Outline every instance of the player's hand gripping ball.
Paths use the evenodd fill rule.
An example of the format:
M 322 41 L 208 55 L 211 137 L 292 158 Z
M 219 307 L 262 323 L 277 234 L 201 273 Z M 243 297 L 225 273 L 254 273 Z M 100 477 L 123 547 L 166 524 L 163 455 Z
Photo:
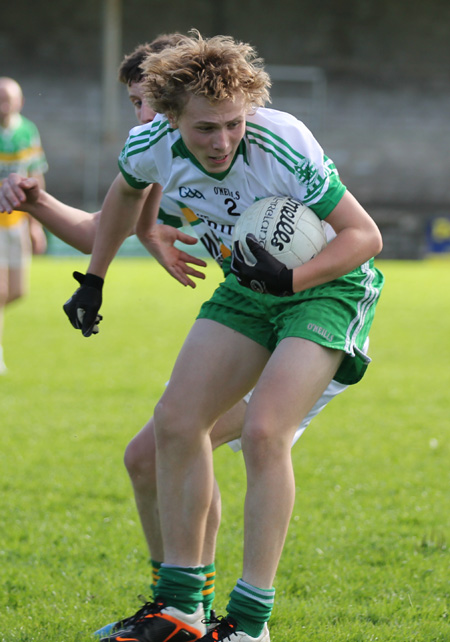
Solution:
M 295 268 L 309 261 L 322 251 L 327 243 L 326 234 L 321 221 L 315 212 L 302 203 L 290 197 L 276 196 L 270 196 L 256 201 L 241 214 L 237 220 L 234 228 L 232 242 L 240 241 L 240 248 L 248 263 L 252 263 L 253 259 L 246 242 L 247 235 L 252 234 L 260 245 L 288 268 Z
M 86 275 L 74 271 L 73 276 L 81 285 L 62 307 L 68 317 L 70 322 L 75 329 L 80 329 L 84 337 L 88 337 L 92 334 L 97 334 L 99 330 L 98 325 L 103 317 L 98 312 L 102 303 L 102 291 L 104 280 L 100 277 L 96 275 L 88 273 Z
M 272 196 L 258 200 L 243 212 L 236 223 L 233 234 L 232 271 L 236 276 L 240 284 L 262 293 L 269 293 L 278 296 L 288 296 L 293 294 L 293 277 L 292 270 L 315 257 L 327 245 L 326 235 L 320 219 L 310 208 L 290 197 Z
M 232 256 L 231 269 L 240 284 L 262 294 L 270 294 L 281 297 L 293 295 L 293 270 L 288 268 L 282 263 L 263 248 L 257 241 L 254 235 L 248 234 L 246 238 L 246 242 L 249 249 L 257 261 L 251 265 L 247 263 L 242 253 L 239 242 L 234 243 Z

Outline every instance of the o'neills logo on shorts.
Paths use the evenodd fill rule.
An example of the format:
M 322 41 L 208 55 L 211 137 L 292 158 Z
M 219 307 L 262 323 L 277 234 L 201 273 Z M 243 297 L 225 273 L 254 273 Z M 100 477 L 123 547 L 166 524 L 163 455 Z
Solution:
M 291 199 L 288 199 L 281 209 L 270 243 L 280 251 L 284 249 L 285 244 L 290 243 L 295 233 L 295 216 L 299 206 L 299 204 Z
M 327 341 L 332 342 L 334 339 L 334 335 L 325 329 L 312 323 L 308 323 L 307 329 L 312 331 L 324 337 Z

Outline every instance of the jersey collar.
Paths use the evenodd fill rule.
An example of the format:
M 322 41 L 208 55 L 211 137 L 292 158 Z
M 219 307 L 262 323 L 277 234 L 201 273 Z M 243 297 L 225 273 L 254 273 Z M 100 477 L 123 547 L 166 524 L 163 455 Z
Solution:
M 217 180 L 221 181 L 229 174 L 239 155 L 242 155 L 246 162 L 246 148 L 243 138 L 241 141 L 230 166 L 226 171 L 219 173 L 211 173 L 205 170 L 192 153 L 189 151 L 181 137 L 172 145 L 172 150 L 173 158 L 179 157 L 181 158 L 188 159 L 199 169 L 206 175 Z

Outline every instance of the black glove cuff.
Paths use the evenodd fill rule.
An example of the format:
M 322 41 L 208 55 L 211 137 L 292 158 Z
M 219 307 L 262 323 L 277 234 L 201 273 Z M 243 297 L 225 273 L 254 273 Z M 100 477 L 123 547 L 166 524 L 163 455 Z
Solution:
M 293 269 L 284 268 L 279 275 L 279 279 L 281 283 L 281 291 L 283 292 L 283 296 L 291 296 L 294 294 L 293 287 Z
M 103 287 L 104 282 L 103 278 L 96 275 L 87 272 L 83 281 L 83 286 L 93 287 L 94 288 L 101 292 Z

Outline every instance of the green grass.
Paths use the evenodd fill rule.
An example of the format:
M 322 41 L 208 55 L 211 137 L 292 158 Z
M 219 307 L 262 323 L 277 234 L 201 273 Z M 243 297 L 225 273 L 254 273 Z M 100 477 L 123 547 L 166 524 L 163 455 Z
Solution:
M 7 311 L 4 342 L 9 375 L 0 379 L 0 585 L 1 641 L 12 642 L 90 640 L 90 632 L 116 617 L 129 614 L 139 606 L 138 594 L 148 594 L 149 571 L 146 551 L 122 458 L 125 445 L 152 413 L 178 351 L 202 301 L 213 291 L 221 273 L 211 265 L 208 277 L 194 292 L 177 284 L 153 262 L 143 259 L 119 259 L 113 264 L 106 285 L 101 334 L 86 341 L 70 327 L 60 307 L 75 287 L 70 271 L 84 268 L 84 259 L 38 258 L 34 260 L 30 296 Z M 315 420 L 293 451 L 298 489 L 293 518 L 276 582 L 277 598 L 271 624 L 271 641 L 351 642 L 444 642 L 450 640 L 450 502 L 449 498 L 450 336 L 450 264 L 443 259 L 420 262 L 379 262 L 387 280 L 371 335 L 372 364 L 363 382 L 338 398 Z M 215 455 L 216 472 L 223 495 L 223 523 L 218 541 L 217 609 L 222 612 L 233 584 L 240 573 L 244 471 L 242 457 L 223 447 Z

